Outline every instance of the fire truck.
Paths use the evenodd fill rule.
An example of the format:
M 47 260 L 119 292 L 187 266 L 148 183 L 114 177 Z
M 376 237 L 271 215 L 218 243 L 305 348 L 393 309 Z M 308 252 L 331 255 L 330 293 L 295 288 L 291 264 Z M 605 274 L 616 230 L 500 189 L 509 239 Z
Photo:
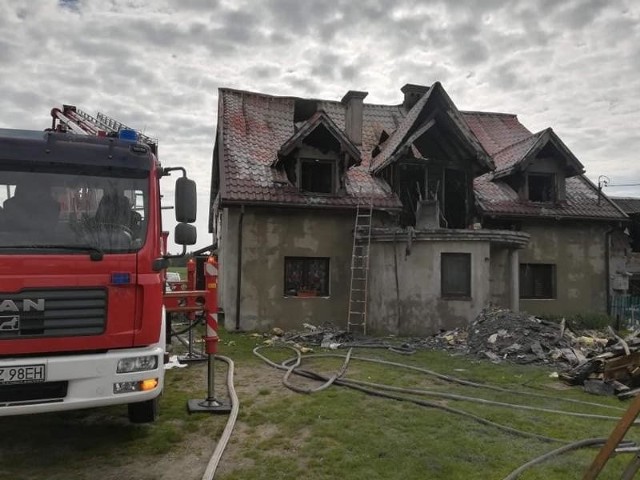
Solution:
M 165 273 L 171 256 L 167 254 L 168 233 L 161 228 L 160 179 L 172 173 L 181 173 L 175 184 L 175 243 L 183 248 L 196 243 L 196 183 L 187 178 L 184 168 L 162 167 L 157 158 L 157 142 L 100 113 L 96 118 L 73 106 L 52 109 L 52 128 L 42 131 L 0 129 L 0 416 L 60 411 L 126 403 L 130 422 L 152 422 L 157 416 L 158 398 L 163 390 L 166 318 L 163 300 Z

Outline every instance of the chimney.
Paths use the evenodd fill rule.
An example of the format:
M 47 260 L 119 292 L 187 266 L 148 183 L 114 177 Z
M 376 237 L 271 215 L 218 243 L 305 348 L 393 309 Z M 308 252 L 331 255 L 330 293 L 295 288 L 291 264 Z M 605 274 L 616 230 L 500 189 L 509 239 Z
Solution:
M 413 84 L 405 84 L 401 89 L 401 91 L 404 95 L 403 106 L 408 112 L 415 104 L 430 88 L 429 86 L 425 86 Z
M 348 137 L 355 145 L 362 145 L 362 139 L 363 107 L 363 100 L 368 94 L 368 92 L 349 90 L 344 96 L 340 102 L 346 106 L 345 121 L 345 130 Z

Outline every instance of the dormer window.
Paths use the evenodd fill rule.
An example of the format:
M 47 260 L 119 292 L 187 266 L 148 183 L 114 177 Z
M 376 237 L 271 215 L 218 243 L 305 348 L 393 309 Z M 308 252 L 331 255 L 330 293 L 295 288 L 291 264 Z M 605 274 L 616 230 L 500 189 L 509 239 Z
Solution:
M 554 174 L 536 174 L 527 174 L 528 194 L 528 200 L 534 202 L 554 202 L 556 199 L 555 176 Z
M 298 185 L 301 191 L 317 193 L 331 194 L 336 192 L 335 183 L 336 185 L 335 176 L 336 161 L 306 158 L 300 158 L 299 179 Z

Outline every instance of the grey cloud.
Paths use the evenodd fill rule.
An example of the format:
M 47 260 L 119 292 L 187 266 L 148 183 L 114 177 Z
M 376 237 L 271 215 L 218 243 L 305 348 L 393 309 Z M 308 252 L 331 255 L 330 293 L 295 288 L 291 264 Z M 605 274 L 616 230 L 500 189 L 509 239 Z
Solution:
M 277 66 L 270 64 L 260 64 L 253 66 L 249 67 L 246 71 L 249 76 L 254 77 L 265 80 L 273 78 L 277 76 L 281 69 Z
M 358 76 L 360 70 L 357 66 L 353 65 L 347 65 L 342 67 L 340 71 L 341 75 L 341 78 L 347 82 L 355 82 Z
M 554 19 L 561 25 L 567 28 L 576 29 L 582 28 L 592 23 L 601 11 L 607 7 L 607 2 L 600 0 L 579 0 L 572 3 L 568 2 L 563 2 L 563 8 L 559 10 Z

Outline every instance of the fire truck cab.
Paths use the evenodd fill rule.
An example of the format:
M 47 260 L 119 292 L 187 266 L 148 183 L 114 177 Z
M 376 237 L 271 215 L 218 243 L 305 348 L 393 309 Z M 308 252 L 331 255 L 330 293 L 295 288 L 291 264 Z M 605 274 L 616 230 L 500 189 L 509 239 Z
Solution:
M 83 135 L 46 131 L 0 130 L 0 416 L 66 410 L 128 403 L 130 421 L 147 422 L 156 419 L 158 398 L 163 388 L 165 340 L 165 314 L 163 304 L 165 273 L 168 263 L 162 230 L 159 179 L 174 169 L 163 169 L 150 146 L 129 135 L 116 137 Z M 178 222 L 174 241 L 184 247 L 195 244 L 195 184 L 184 175 L 176 183 L 175 213 Z

